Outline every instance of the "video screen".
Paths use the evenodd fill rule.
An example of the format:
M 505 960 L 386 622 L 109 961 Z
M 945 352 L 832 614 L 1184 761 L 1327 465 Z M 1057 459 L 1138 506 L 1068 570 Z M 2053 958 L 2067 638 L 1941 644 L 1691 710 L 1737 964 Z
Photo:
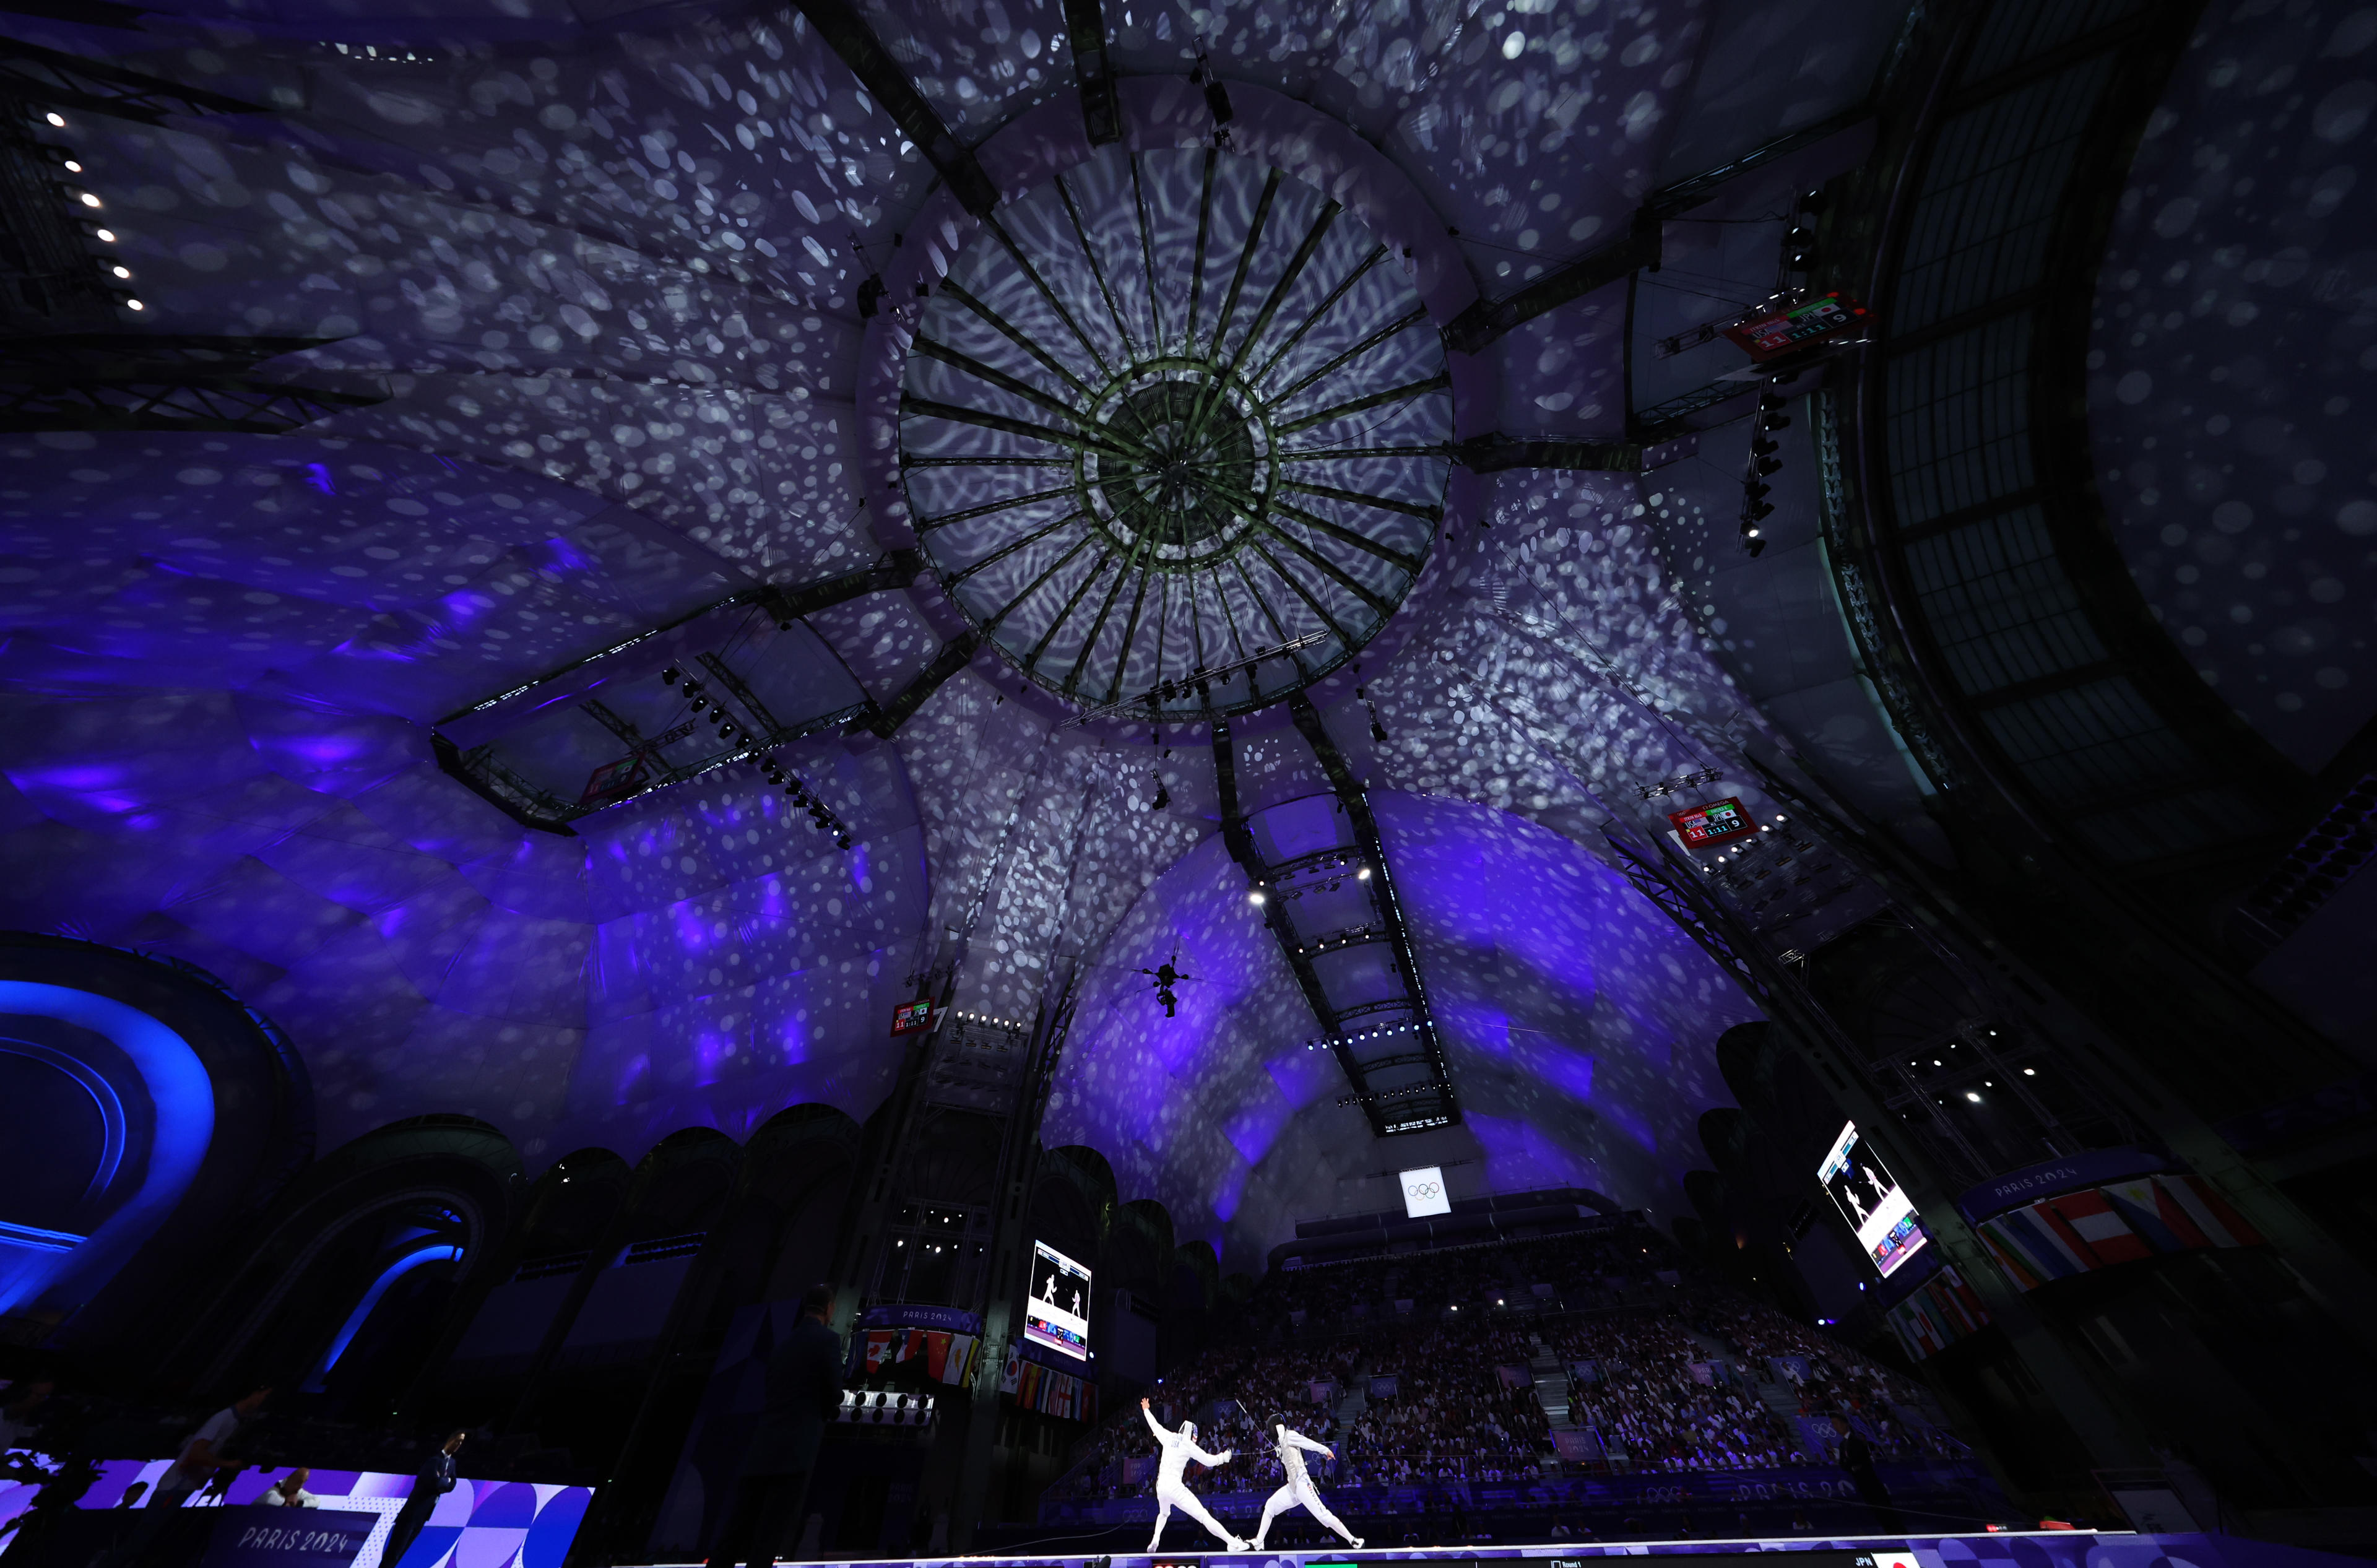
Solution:
M 1090 1309 L 1091 1270 L 1045 1244 L 1035 1239 L 1025 1322 L 1025 1339 L 1079 1359 L 1088 1359 L 1088 1315 Z
M 1845 1126 L 1819 1169 L 1819 1178 L 1845 1220 L 1853 1227 L 1864 1251 L 1882 1276 L 1887 1277 L 1929 1242 L 1911 1203 L 1852 1121 Z
M 1451 1206 L 1447 1187 L 1440 1167 L 1432 1167 L 1407 1170 L 1400 1173 L 1407 1217 L 1417 1218 L 1449 1214 Z

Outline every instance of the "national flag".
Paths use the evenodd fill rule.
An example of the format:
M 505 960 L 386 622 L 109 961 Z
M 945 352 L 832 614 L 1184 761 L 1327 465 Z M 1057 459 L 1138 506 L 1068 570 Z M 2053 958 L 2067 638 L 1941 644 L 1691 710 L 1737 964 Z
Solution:
M 2023 1210 L 1984 1221 L 1977 1228 L 1982 1240 L 2009 1279 L 2024 1291 L 2034 1289 L 2051 1279 L 2084 1272 L 2073 1260 L 2067 1259 L 2053 1241 L 2037 1226 L 2026 1224 Z
M 2150 1258 L 2154 1250 L 2127 1226 L 2112 1203 L 2100 1190 L 2091 1189 L 2049 1199 L 2034 1207 L 2048 1211 L 2069 1227 L 2070 1235 L 2084 1256 L 2089 1256 L 2098 1267 Z
M 2153 1177 L 2148 1177 L 2105 1185 L 2100 1191 L 2132 1229 L 2156 1252 L 2170 1253 L 2192 1250 L 2207 1244 L 2191 1221 L 2181 1215 L 2178 1226 L 2166 1217 L 2164 1201 Z
M 2264 1239 L 2210 1183 L 2196 1176 L 2159 1176 L 2156 1179 L 2203 1232 L 2211 1245 L 2225 1248 L 2264 1244 Z
M 1000 1387 L 1002 1393 L 1012 1395 L 1018 1393 L 1022 1360 L 1017 1354 L 1010 1352 L 1006 1359 L 1001 1373 Z

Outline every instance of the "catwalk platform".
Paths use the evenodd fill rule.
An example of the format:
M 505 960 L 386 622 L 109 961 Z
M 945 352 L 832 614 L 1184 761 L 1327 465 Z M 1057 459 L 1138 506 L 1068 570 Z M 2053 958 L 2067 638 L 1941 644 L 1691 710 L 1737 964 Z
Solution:
M 1750 1558 L 1798 1554 L 1795 1568 L 2347 1568 L 2368 1560 L 2229 1536 L 2076 1530 L 1995 1532 L 1969 1535 L 1619 1541 L 1563 1541 L 1539 1544 L 1278 1550 L 1239 1553 L 1200 1550 L 1184 1538 L 1183 1550 L 1154 1553 L 1041 1554 L 1007 1552 L 899 1558 L 850 1555 L 807 1560 L 779 1560 L 790 1568 L 1324 1568 L 1339 1564 L 1464 1564 L 1498 1559 L 1546 1560 L 1545 1568 L 1607 1557 L 1696 1557 L 1711 1561 L 1676 1568 L 1739 1568 Z M 646 1568 L 701 1568 L 696 1563 L 654 1563 Z

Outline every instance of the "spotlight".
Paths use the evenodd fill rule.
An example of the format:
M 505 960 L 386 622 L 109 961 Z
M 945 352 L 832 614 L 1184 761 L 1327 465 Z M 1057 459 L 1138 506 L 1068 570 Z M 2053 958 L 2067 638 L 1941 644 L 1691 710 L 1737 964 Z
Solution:
M 692 698 L 689 705 L 692 711 L 697 712 L 700 712 L 708 706 L 708 700 L 706 697 L 697 694 Z
M 126 308 L 137 312 L 145 309 L 144 303 L 137 299 L 127 299 L 124 302 Z
M 95 237 L 103 243 L 115 243 L 116 236 L 111 230 L 104 228 L 94 230 Z
M 1264 904 L 1267 901 L 1267 895 L 1260 888 L 1250 891 L 1248 896 L 1249 902 L 1257 905 Z
M 44 118 L 48 125 L 56 128 L 65 128 L 67 122 L 60 115 L 54 112 L 45 114 Z
M 1754 501 L 1745 509 L 1744 517 L 1749 521 L 1762 520 L 1765 517 L 1771 515 L 1774 509 L 1771 503 L 1761 501 Z
M 1762 477 L 1778 472 L 1783 465 L 1779 458 L 1769 456 L 1761 456 L 1756 459 L 1752 466 L 1755 473 Z
M 661 677 L 666 686 L 675 686 L 680 677 L 682 672 L 674 665 L 663 670 Z
M 1750 449 L 1753 454 L 1762 457 L 1769 456 L 1780 450 L 1778 444 L 1762 435 L 1753 439 Z
M 78 174 L 82 172 L 82 166 L 78 162 L 72 160 L 67 160 L 63 162 L 62 166 L 66 172 Z
M 132 275 L 129 269 L 120 265 L 114 265 L 110 269 L 113 275 L 120 280 L 128 280 Z
M 97 209 L 102 206 L 101 199 L 94 194 L 86 192 L 80 194 L 78 198 L 87 208 Z

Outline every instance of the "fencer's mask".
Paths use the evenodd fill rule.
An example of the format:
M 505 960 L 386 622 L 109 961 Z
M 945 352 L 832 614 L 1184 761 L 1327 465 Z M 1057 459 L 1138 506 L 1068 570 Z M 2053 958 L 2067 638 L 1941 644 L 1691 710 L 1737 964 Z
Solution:
M 1193 1442 L 1198 1435 L 1198 1429 L 1194 1422 L 1184 1422 L 1179 1430 L 1182 1436 L 1188 1441 Z

